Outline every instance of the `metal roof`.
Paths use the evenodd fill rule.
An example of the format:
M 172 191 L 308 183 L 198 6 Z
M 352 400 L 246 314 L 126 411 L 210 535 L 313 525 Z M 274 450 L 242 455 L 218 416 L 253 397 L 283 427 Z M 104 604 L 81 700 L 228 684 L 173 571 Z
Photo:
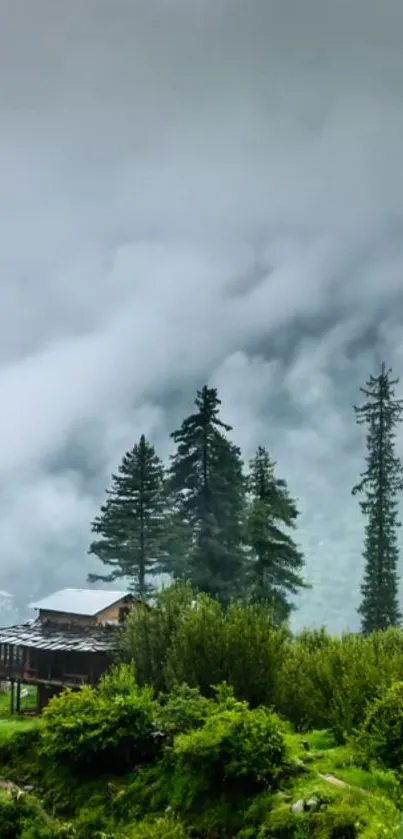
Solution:
M 117 645 L 117 628 L 112 626 L 102 627 L 79 628 L 77 627 L 61 628 L 39 619 L 33 623 L 28 623 L 23 625 L 0 628 L 0 644 L 9 644 L 15 646 L 22 646 L 39 649 L 87 652 L 107 652 L 115 650 Z
M 31 604 L 31 608 L 84 616 L 94 616 L 111 606 L 122 599 L 128 597 L 127 591 L 116 591 L 81 589 L 72 589 L 68 588 L 56 592 L 35 603 Z

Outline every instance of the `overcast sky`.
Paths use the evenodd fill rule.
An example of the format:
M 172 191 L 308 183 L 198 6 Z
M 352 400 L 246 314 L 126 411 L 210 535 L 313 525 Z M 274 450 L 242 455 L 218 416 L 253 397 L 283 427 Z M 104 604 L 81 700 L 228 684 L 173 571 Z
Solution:
M 99 506 L 110 472 L 143 430 L 166 456 L 169 433 L 190 408 L 196 388 L 207 381 L 218 386 L 234 436 L 248 458 L 258 443 L 267 445 L 301 506 L 299 537 L 307 558 L 307 576 L 314 586 L 301 600 L 296 623 L 316 625 L 326 621 L 333 630 L 354 625 L 361 571 L 362 518 L 350 491 L 362 466 L 365 445 L 351 410 L 360 386 L 383 358 L 403 375 L 403 4 L 395 0 L 162 0 L 2 0 L 0 11 L 0 493 L 0 588 L 51 590 L 59 585 L 85 585 L 91 519 Z

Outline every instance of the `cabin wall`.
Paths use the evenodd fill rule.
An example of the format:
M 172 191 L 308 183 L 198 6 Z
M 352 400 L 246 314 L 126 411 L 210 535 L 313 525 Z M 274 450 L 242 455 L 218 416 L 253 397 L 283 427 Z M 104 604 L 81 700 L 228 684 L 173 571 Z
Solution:
M 125 598 L 99 612 L 96 616 L 89 616 L 77 615 L 70 613 L 39 609 L 39 618 L 42 620 L 47 620 L 52 623 L 60 625 L 66 624 L 79 626 L 83 627 L 101 625 L 108 622 L 114 623 L 118 623 L 121 615 L 122 609 L 130 608 L 132 602 L 129 598 Z
M 97 624 L 103 624 L 109 622 L 120 622 L 122 610 L 128 609 L 132 606 L 130 599 L 123 599 L 121 600 L 98 613 L 96 620 Z
M 68 613 L 39 609 L 39 618 L 42 620 L 47 620 L 52 623 L 60 625 L 74 625 L 83 627 L 90 626 L 95 626 L 97 622 L 95 616 L 91 617 L 91 616 L 76 615 Z

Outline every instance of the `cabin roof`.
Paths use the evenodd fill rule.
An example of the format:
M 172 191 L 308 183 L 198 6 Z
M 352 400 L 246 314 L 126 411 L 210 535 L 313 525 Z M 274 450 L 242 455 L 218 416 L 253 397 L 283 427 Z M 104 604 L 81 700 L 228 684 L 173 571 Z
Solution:
M 94 616 L 123 599 L 129 596 L 127 592 L 123 591 L 115 591 L 84 589 L 75 589 L 67 588 L 56 592 L 35 603 L 31 604 L 34 609 L 51 611 L 90 617 Z
M 0 643 L 46 650 L 56 650 L 90 652 L 107 652 L 116 649 L 117 639 L 116 627 L 72 627 L 60 628 L 43 620 L 37 619 L 36 621 L 22 625 L 0 628 Z

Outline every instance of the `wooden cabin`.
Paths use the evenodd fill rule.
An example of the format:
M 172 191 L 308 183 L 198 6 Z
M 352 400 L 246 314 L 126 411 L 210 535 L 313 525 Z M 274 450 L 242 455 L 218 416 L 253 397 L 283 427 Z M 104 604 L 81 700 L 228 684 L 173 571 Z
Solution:
M 109 666 L 117 645 L 117 633 L 134 601 L 133 597 L 125 592 L 117 591 L 74 589 L 63 589 L 32 605 L 39 613 L 35 620 L 22 625 L 0 628 L 0 681 L 8 681 L 11 686 L 11 711 L 20 712 L 21 685 L 37 685 L 37 709 L 39 713 L 50 697 L 67 687 L 76 688 L 83 684 L 96 685 Z

